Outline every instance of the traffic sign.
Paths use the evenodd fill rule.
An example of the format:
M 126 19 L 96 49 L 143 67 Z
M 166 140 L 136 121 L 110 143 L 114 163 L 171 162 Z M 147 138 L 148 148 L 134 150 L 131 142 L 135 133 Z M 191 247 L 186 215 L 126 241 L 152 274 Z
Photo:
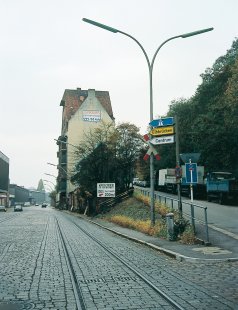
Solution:
M 97 183 L 97 197 L 115 197 L 115 183 Z
M 152 144 L 150 143 L 148 134 L 145 134 L 144 136 L 144 140 L 145 140 L 149 147 L 148 151 L 147 152 L 143 158 L 144 160 L 148 160 L 148 159 L 152 153 L 153 153 L 153 154 L 157 160 L 160 160 L 161 159 L 159 154 L 158 153 L 158 152 Z
M 174 127 L 172 126 L 168 126 L 164 127 L 159 127 L 153 128 L 150 132 L 150 134 L 156 136 L 169 135 L 174 134 Z
M 198 182 L 197 168 L 197 164 L 195 163 L 185 163 L 186 180 L 186 183 L 193 184 Z
M 162 118 L 153 120 L 148 124 L 153 127 L 157 127 L 170 126 L 174 124 L 174 118 L 172 117 L 168 117 L 166 118 Z
M 158 137 L 152 138 L 150 141 L 152 144 L 157 145 L 165 144 L 174 143 L 174 135 L 169 135 L 171 136 Z

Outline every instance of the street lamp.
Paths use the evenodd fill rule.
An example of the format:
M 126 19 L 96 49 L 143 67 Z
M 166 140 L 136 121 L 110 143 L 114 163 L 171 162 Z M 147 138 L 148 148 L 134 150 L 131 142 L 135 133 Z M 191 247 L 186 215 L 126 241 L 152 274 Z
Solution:
M 51 183 L 55 188 L 55 184 L 52 182 L 48 180 L 44 179 L 43 181 Z M 46 185 L 51 186 L 49 184 Z
M 79 149 L 80 148 L 72 144 L 65 141 L 60 140 L 56 139 L 53 139 L 57 142 L 61 142 L 59 143 L 67 144 L 75 148 Z
M 62 167 L 52 163 L 47 162 L 48 165 L 51 165 L 61 169 L 67 176 L 67 171 Z
M 56 176 L 52 174 L 44 173 L 46 175 L 54 177 L 56 179 L 58 178 Z
M 54 191 L 53 187 L 47 184 L 44 184 L 44 186 L 46 189 L 46 190 L 50 191 Z
M 213 28 L 208 28 L 192 32 L 174 36 L 164 41 L 157 49 L 153 57 L 151 63 L 148 56 L 145 50 L 138 40 L 129 34 L 112 27 L 105 25 L 89 19 L 83 17 L 83 21 L 111 32 L 116 33 L 120 33 L 130 38 L 136 42 L 138 44 L 142 51 L 146 59 L 149 71 L 149 78 L 150 100 L 150 123 L 153 119 L 153 90 L 152 77 L 154 62 L 157 55 L 162 46 L 166 43 L 174 39 L 179 38 L 186 38 L 208 32 L 213 30 Z M 155 219 L 154 196 L 154 161 L 153 154 L 151 154 L 150 157 L 150 199 L 151 221 L 151 225 L 153 225 L 153 227 L 155 223 Z
M 63 167 L 56 165 L 52 163 L 47 163 L 47 164 L 57 167 L 57 168 L 62 170 L 63 171 L 65 175 L 67 180 L 70 180 L 70 178 L 67 172 Z

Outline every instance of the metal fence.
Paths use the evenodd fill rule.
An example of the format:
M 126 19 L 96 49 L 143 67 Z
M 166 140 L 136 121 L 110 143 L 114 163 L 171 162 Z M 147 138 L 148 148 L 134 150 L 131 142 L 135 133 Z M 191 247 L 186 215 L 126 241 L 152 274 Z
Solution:
M 195 234 L 197 238 L 205 239 L 204 241 L 205 243 L 209 243 L 208 219 L 207 216 L 207 207 L 202 206 L 191 202 L 192 201 L 186 200 L 182 200 L 182 213 L 184 218 L 189 220 L 190 223 Z M 156 192 L 155 191 L 154 197 L 155 201 L 158 201 L 167 205 L 172 210 L 178 210 L 179 206 L 179 200 L 175 198 L 167 196 L 163 194 Z M 137 187 L 135 190 L 145 196 L 150 196 L 150 191 L 149 189 L 141 188 Z

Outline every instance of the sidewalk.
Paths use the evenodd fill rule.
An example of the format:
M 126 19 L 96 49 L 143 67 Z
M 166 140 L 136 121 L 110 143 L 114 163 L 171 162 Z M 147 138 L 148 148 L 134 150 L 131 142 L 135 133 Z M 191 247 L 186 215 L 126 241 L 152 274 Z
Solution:
M 121 236 L 139 243 L 144 244 L 180 261 L 197 262 L 208 262 L 231 261 L 238 261 L 238 236 L 235 235 L 234 238 L 230 236 L 224 231 L 223 232 L 219 231 L 209 228 L 209 233 L 211 245 L 207 246 L 198 244 L 192 245 L 183 244 L 179 242 L 175 241 L 170 241 L 156 237 L 153 237 L 137 231 L 121 227 L 113 223 L 102 220 L 103 219 L 90 218 L 86 216 L 77 214 L 77 216 L 88 221 L 113 232 Z

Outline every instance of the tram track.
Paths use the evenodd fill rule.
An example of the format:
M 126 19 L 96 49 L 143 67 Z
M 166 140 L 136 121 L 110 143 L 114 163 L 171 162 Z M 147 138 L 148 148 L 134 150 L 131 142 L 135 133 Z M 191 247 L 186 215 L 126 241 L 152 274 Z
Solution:
M 130 280 L 134 278 L 137 282 L 142 281 L 141 287 L 146 286 L 153 290 L 157 295 L 167 303 L 166 307 L 170 306 L 171 309 L 184 310 L 184 308 L 175 301 L 167 294 L 154 284 L 145 276 L 138 270 L 129 263 L 126 259 L 121 257 L 104 244 L 94 236 L 80 226 L 72 220 L 67 218 L 73 225 L 91 240 L 103 249 L 104 252 L 109 256 L 113 258 L 115 262 L 122 266 L 125 270 L 129 270 L 135 276 L 129 276 Z M 81 287 L 81 283 L 86 283 L 91 280 L 84 279 L 84 280 L 78 281 L 78 276 L 76 273 L 74 266 L 75 266 L 76 258 L 72 260 L 73 252 L 67 239 L 60 224 L 60 220 L 56 219 L 57 226 L 67 261 L 68 267 L 69 268 L 74 290 L 74 294 L 76 299 L 78 310 L 82 310 L 87 309 L 83 294 Z M 104 279 L 95 279 L 95 283 L 104 281 Z M 163 307 L 160 308 L 163 309 Z
M 59 224 L 58 219 L 55 219 L 58 233 L 65 256 L 66 262 L 70 276 L 72 284 L 74 294 L 77 308 L 77 310 L 86 310 L 86 307 L 81 289 L 79 284 L 78 283 L 76 274 L 73 267 L 72 261 L 69 254 L 69 251 L 66 244 L 65 238 Z

